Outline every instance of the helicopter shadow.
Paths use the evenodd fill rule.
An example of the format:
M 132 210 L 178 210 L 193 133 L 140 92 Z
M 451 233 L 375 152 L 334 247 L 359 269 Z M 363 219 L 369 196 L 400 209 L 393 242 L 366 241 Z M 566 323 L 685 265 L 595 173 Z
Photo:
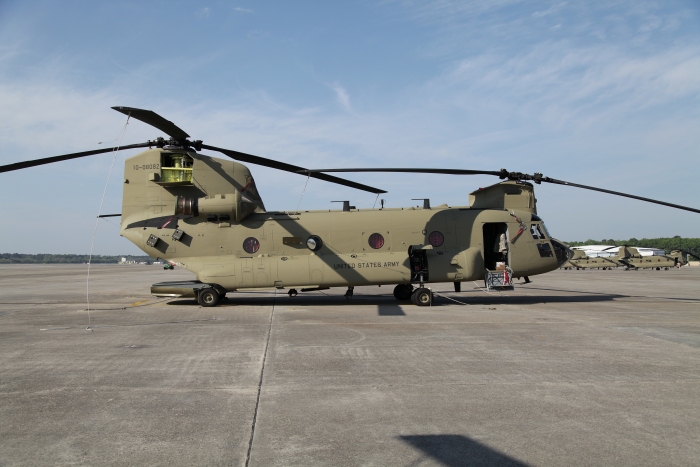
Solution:
M 438 305 L 451 303 L 456 306 L 460 305 L 448 299 L 454 299 L 458 300 L 466 305 L 531 305 L 553 303 L 588 303 L 612 301 L 621 298 L 625 298 L 625 295 L 613 294 L 606 294 L 588 295 L 584 294 L 563 296 L 559 295 L 516 296 L 512 295 L 506 295 L 507 292 L 495 292 L 487 294 L 474 296 L 456 295 L 446 295 L 447 298 L 437 297 L 434 301 L 434 306 Z
M 361 297 L 356 296 L 351 299 L 345 299 L 342 295 L 336 296 L 318 296 L 306 295 L 302 297 L 290 297 L 286 294 L 274 295 L 268 292 L 257 292 L 262 296 L 242 296 L 238 297 L 232 292 L 225 301 L 220 302 L 219 307 L 236 306 L 255 306 L 296 307 L 300 305 L 310 307 L 339 307 L 376 306 L 380 316 L 405 316 L 406 314 L 402 308 L 402 304 L 398 304 L 394 296 L 378 296 L 374 295 Z M 200 306 L 195 298 L 189 297 L 167 301 L 167 306 Z M 409 303 L 404 303 L 403 306 L 414 306 Z M 244 292 L 248 294 L 256 292 Z
M 513 467 L 529 467 L 527 464 L 468 437 L 461 435 L 445 434 L 437 435 L 402 435 L 398 438 L 420 451 L 426 456 L 442 465 L 450 467 L 482 467 L 486 466 Z M 420 459 L 408 465 L 421 465 L 425 459 Z
M 398 303 L 394 297 L 389 295 L 356 295 L 350 299 L 346 299 L 341 295 L 336 296 L 322 295 L 309 295 L 290 297 L 286 294 L 278 294 L 262 292 L 245 292 L 247 296 L 238 296 L 234 293 L 230 294 L 226 301 L 221 302 L 219 306 L 276 306 L 285 307 L 290 306 L 325 307 L 330 306 L 337 307 L 376 306 L 378 316 L 406 316 L 405 307 L 411 307 L 416 306 L 409 302 Z M 613 294 L 580 295 L 568 296 L 553 295 L 531 296 L 511 296 L 494 294 L 473 296 L 453 295 L 448 297 L 436 296 L 433 302 L 432 308 L 462 306 L 485 305 L 531 305 L 547 303 L 589 303 L 611 301 L 626 296 Z M 198 305 L 197 301 L 192 298 L 170 300 L 166 305 L 173 306 L 189 306 Z M 459 300 L 459 304 L 449 299 Z M 249 296 L 254 293 L 259 296 Z

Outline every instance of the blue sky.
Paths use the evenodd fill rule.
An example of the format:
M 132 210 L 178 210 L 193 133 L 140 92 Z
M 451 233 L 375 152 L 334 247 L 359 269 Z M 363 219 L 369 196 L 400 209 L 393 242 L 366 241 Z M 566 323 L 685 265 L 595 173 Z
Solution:
M 119 105 L 152 109 L 207 143 L 308 167 L 432 167 L 539 172 L 554 178 L 626 192 L 700 208 L 698 149 L 700 145 L 700 4 L 696 1 L 523 2 L 519 1 L 209 2 L 167 1 L 103 2 L 2 0 L 0 10 L 0 164 L 97 148 L 118 138 L 126 118 L 109 107 Z M 105 155 L 0 175 L 0 252 L 84 253 L 89 250 L 94 225 L 113 156 Z M 669 236 L 700 237 L 700 215 L 567 187 L 537 186 L 538 209 L 553 234 L 563 240 Z M 486 177 L 355 174 L 346 177 L 389 190 L 383 197 L 391 207 L 412 205 L 411 198 L 429 197 L 434 204 L 465 205 L 470 191 L 498 180 Z M 269 210 L 295 209 L 304 190 L 305 177 L 251 166 L 262 196 Z M 330 200 L 349 199 L 360 208 L 372 207 L 376 196 L 312 179 L 300 204 L 305 209 L 330 209 Z M 139 253 L 137 248 L 118 236 L 118 220 L 98 226 L 94 252 L 101 254 Z M 120 212 L 123 160 L 136 151 L 117 154 L 102 213 Z M 134 120 L 127 126 L 123 145 L 160 137 L 160 132 Z

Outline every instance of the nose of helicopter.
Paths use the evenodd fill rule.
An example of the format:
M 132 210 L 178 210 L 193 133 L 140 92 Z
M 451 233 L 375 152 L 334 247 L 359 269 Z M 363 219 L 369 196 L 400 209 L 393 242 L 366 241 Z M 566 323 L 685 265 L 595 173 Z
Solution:
M 555 239 L 551 239 L 552 246 L 553 246 L 559 267 L 562 267 L 566 262 L 570 260 L 573 255 L 573 251 L 566 246 L 561 242 Z

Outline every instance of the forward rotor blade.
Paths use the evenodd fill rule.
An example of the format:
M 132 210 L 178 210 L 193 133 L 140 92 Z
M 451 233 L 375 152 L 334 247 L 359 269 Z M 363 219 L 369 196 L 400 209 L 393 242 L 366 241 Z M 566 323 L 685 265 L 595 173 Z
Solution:
M 643 201 L 655 204 L 661 205 L 691 212 L 700 213 L 700 209 L 679 205 L 658 200 L 647 198 L 625 193 L 589 186 L 553 179 L 544 176 L 541 181 L 560 185 L 571 186 L 580 188 L 614 195 Z
M 630 198 L 696 213 L 700 213 L 699 209 L 675 204 L 662 201 L 629 194 L 585 185 L 573 183 L 546 177 L 539 173 L 533 175 L 516 172 L 510 172 L 505 169 L 498 171 L 488 171 L 453 169 L 417 168 L 350 168 L 346 169 L 313 169 L 299 172 L 313 174 L 321 172 L 325 173 L 334 172 L 385 172 L 408 173 L 427 173 L 442 174 L 465 175 L 492 175 L 504 179 L 520 181 L 527 180 L 533 181 L 538 184 L 544 182 L 575 187 Z
M 23 169 L 67 160 L 89 156 L 108 152 L 125 150 L 130 149 L 148 147 L 153 145 L 153 143 L 148 142 L 146 143 L 142 143 L 124 146 L 108 148 L 69 154 L 33 160 L 21 162 L 0 166 L 0 173 Z
M 692 256 L 697 259 L 700 260 L 700 256 L 698 256 L 694 254 L 689 251 L 685 250 L 679 250 L 686 254 Z
M 119 106 L 114 106 L 112 109 L 150 125 L 162 131 L 176 140 L 180 141 L 190 137 L 187 133 L 172 122 L 159 115 L 153 111 L 135 108 Z
M 201 148 L 219 152 L 226 155 L 235 160 L 254 164 L 298 174 L 311 176 L 310 177 L 326 181 L 377 194 L 386 193 L 386 191 L 366 185 L 322 173 L 313 172 L 301 167 L 281 162 L 240 152 L 216 147 L 202 144 Z

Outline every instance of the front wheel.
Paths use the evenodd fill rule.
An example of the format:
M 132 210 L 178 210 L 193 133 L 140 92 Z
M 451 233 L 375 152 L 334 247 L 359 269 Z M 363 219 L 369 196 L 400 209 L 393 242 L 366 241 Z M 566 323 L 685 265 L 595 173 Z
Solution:
M 432 304 L 432 300 L 433 298 L 432 293 L 428 288 L 420 287 L 414 291 L 411 297 L 411 301 L 418 306 L 428 306 Z
M 393 292 L 395 298 L 400 301 L 406 301 L 410 300 L 413 292 L 413 286 L 410 284 L 398 284 L 395 288 Z
M 198 297 L 198 302 L 201 306 L 206 307 L 212 307 L 217 305 L 220 298 L 219 293 L 215 289 L 211 288 L 206 288 L 199 291 Z

